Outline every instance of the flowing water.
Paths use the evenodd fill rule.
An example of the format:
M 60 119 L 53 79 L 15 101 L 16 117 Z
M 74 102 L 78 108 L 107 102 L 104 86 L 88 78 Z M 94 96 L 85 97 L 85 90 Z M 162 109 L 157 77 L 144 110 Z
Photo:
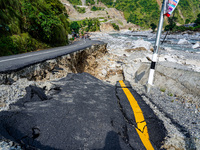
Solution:
M 162 47 L 168 47 L 174 50 L 186 51 L 191 52 L 200 52 L 200 48 L 193 49 L 192 46 L 199 41 L 200 41 L 200 34 L 192 35 L 184 34 L 186 35 L 167 35 L 166 39 L 164 40 L 163 44 L 159 45 Z M 145 41 L 151 42 L 153 46 L 155 44 L 156 36 L 156 34 L 153 34 L 149 32 L 130 32 L 128 33 L 121 33 L 109 34 L 112 36 L 116 38 L 121 38 L 125 37 L 131 39 L 129 40 L 134 40 L 143 39 Z M 178 43 L 180 39 L 186 39 L 188 42 L 188 44 L 176 44 Z M 166 35 L 162 35 L 161 42 L 161 44 L 163 40 L 165 36 Z

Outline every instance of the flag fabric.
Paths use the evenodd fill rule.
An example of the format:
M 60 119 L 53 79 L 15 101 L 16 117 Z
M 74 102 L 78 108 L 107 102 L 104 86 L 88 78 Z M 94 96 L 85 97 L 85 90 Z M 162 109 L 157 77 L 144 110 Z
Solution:
M 178 4 L 179 0 L 167 0 L 166 3 L 166 8 L 164 16 L 165 14 L 167 17 L 171 17 L 170 16 L 175 9 Z

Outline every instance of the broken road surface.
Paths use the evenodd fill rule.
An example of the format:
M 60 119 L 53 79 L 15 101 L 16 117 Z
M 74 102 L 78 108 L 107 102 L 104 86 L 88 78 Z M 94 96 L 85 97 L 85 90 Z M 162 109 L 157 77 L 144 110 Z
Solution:
M 47 95 L 45 95 L 43 89 L 33 86 L 26 87 L 27 93 L 24 97 L 14 104 L 10 105 L 10 110 L 0 112 L 0 140 L 7 139 L 17 142 L 26 149 L 59 150 L 75 150 L 80 149 L 103 150 L 154 149 L 160 149 L 163 141 L 166 135 L 166 131 L 161 120 L 159 120 L 150 108 L 126 81 L 120 81 L 114 86 L 100 80 L 86 73 L 80 74 L 70 74 L 66 77 L 57 81 L 52 82 L 54 85 Z M 134 105 L 131 103 L 135 98 Z

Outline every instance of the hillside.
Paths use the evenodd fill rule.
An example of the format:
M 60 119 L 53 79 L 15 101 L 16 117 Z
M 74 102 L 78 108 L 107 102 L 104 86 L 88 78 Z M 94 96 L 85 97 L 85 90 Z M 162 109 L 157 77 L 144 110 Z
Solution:
M 159 14 L 158 11 L 160 4 L 161 6 L 162 0 L 147 0 L 149 1 L 143 0 L 116 0 L 116 2 L 113 1 L 115 0 L 99 0 L 108 6 L 109 7 L 114 7 L 118 9 L 118 10 L 122 10 L 126 15 L 125 16 L 125 18 L 129 21 L 139 25 L 144 26 L 148 25 L 153 22 L 154 23 L 158 21 Z M 179 18 L 178 19 L 178 23 L 183 24 L 184 24 L 187 19 L 189 19 L 189 22 L 194 22 L 194 21 L 197 17 L 197 16 L 200 12 L 200 0 L 180 0 L 177 8 L 174 13 L 175 17 Z
M 108 23 L 114 23 L 118 25 L 122 30 L 124 28 L 129 29 L 127 28 L 135 29 L 140 28 L 135 25 L 136 24 L 128 23 L 124 16 L 124 14 L 123 12 L 118 10 L 115 8 L 108 8 L 105 4 L 101 3 L 101 2 L 97 4 L 97 1 L 91 2 L 91 3 L 95 5 L 90 5 L 90 3 L 88 3 L 88 0 L 84 1 L 84 0 L 81 2 L 81 1 L 77 2 L 74 1 L 60 0 L 62 4 L 63 3 L 64 4 L 69 16 L 69 20 L 72 21 L 79 21 L 84 20 L 90 18 L 97 18 L 100 20 L 101 24 Z M 81 5 L 76 5 L 77 3 L 79 4 L 81 3 Z
M 54 46 L 59 46 L 68 44 L 68 40 L 67 36 L 70 31 L 69 26 L 67 19 L 67 14 L 65 8 L 59 0 L 42 0 L 38 1 L 26 0 L 0 0 L 0 56 L 9 55 L 27 52 Z
M 124 16 L 127 21 L 140 26 L 145 27 L 149 27 L 151 23 L 153 23 L 157 24 L 158 22 L 160 13 L 158 13 L 161 8 L 162 0 L 147 0 L 149 1 L 143 0 L 99 0 L 98 4 L 101 3 L 105 4 L 108 8 L 115 8 L 118 10 L 123 12 Z M 190 23 L 194 22 L 195 19 L 196 21 L 197 16 L 200 12 L 200 0 L 180 0 L 179 4 L 177 8 L 173 13 L 176 18 L 177 16 L 177 23 L 180 24 Z M 94 4 L 98 2 L 96 0 L 80 0 L 72 1 L 74 0 L 70 0 L 68 1 L 74 5 L 78 4 L 82 6 L 82 2 L 85 5 L 94 5 Z M 166 19 L 165 22 L 167 21 Z

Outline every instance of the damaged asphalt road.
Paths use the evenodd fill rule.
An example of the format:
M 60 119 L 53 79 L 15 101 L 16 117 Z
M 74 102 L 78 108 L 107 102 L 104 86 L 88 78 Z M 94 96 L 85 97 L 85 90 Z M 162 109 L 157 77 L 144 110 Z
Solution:
M 86 73 L 80 74 L 70 74 L 65 78 L 53 82 L 54 86 L 47 95 L 45 95 L 43 89 L 32 86 L 26 87 L 27 93 L 24 97 L 14 104 L 10 105 L 10 109 L 7 111 L 0 112 L 0 140 L 5 139 L 13 140 L 21 145 L 25 149 L 60 150 L 75 150 L 79 149 L 100 150 L 119 150 L 146 149 L 137 132 L 136 133 L 137 124 L 134 118 L 133 111 L 122 89 L 117 82 L 115 87 Z M 144 117 L 148 128 L 149 138 L 154 149 L 159 149 L 166 135 L 166 131 L 162 122 L 160 121 L 149 107 L 135 91 L 128 86 L 128 88 L 134 96 L 143 112 Z

